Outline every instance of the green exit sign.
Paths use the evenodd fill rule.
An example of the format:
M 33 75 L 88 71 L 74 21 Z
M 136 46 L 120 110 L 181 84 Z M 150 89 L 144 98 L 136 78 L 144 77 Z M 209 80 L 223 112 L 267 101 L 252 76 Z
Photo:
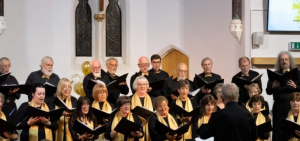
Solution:
M 300 42 L 290 42 L 289 45 L 290 46 L 290 50 L 300 50 Z

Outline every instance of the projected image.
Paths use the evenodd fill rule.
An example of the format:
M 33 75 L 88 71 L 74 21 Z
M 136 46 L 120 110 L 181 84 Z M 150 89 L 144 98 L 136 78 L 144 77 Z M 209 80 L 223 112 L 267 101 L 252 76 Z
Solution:
M 300 0 L 269 0 L 268 23 L 268 31 L 300 31 Z

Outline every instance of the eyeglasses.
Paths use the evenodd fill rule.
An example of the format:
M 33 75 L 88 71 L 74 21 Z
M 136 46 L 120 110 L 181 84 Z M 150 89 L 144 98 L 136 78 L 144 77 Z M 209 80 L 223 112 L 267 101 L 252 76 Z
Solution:
M 112 67 L 117 67 L 119 65 L 115 64 L 108 64 Z
M 82 107 L 85 108 L 90 107 L 90 105 L 88 104 L 83 104 Z
M 160 61 L 158 62 L 153 61 L 152 63 L 156 64 L 160 64 L 161 62 Z
M 165 108 L 167 108 L 167 106 L 165 105 L 161 106 L 159 106 L 158 109 L 161 110 Z
M 104 92 L 100 92 L 102 93 L 98 93 L 98 95 L 106 95 L 106 93 Z
M 6 68 L 10 68 L 12 66 L 10 65 L 1 65 L 1 67 Z
M 145 63 L 141 64 L 137 64 L 141 67 L 144 67 L 149 66 L 149 63 Z
M 70 86 L 65 86 L 64 85 L 63 90 L 67 90 L 73 88 Z
M 130 107 L 130 103 L 125 103 L 127 104 L 123 104 L 122 107 Z
M 178 70 L 180 69 L 176 70 L 179 71 L 181 73 L 187 73 L 187 70 Z
M 147 86 L 147 84 L 137 84 L 137 86 L 142 87 L 143 86 Z

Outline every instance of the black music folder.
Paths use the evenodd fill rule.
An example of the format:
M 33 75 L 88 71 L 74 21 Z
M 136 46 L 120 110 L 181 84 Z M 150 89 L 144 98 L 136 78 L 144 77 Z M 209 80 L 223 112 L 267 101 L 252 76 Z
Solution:
M 244 85 L 249 85 L 253 83 L 257 83 L 258 84 L 261 80 L 261 78 L 263 74 L 261 74 L 257 76 L 250 81 L 247 80 L 241 77 L 233 77 L 233 78 L 232 82 L 236 84 L 238 87 L 243 88 L 244 88 Z
M 115 89 L 117 89 L 120 83 L 126 82 L 126 79 L 128 75 L 128 73 L 127 73 L 123 75 L 113 81 L 106 85 L 108 91 Z M 88 83 L 87 88 L 91 90 L 93 90 L 93 88 L 97 83 L 97 81 L 93 80 L 89 80 Z M 104 81 L 103 83 L 105 84 Z
M 151 91 L 154 91 L 163 89 L 164 87 L 165 80 L 160 80 L 158 81 L 157 81 L 149 83 L 149 87 L 153 88 L 152 89 Z
M 291 120 L 286 118 L 287 119 L 281 119 L 281 131 L 293 136 L 299 139 L 300 137 L 300 136 L 297 136 L 295 132 L 295 130 L 296 130 L 300 131 L 300 125 L 297 123 Z
M 143 125 L 144 124 L 140 125 L 135 123 L 126 119 L 127 118 L 122 118 L 118 124 L 114 129 L 116 131 L 128 137 L 132 137 L 131 132 L 134 131 L 132 132 L 140 131 Z
M 279 82 L 281 86 L 285 86 L 287 82 L 287 81 L 291 80 L 295 82 L 296 81 L 298 81 L 298 69 L 296 68 L 292 69 L 291 71 L 284 74 L 280 74 L 276 72 L 272 71 L 268 69 L 267 70 L 268 75 L 268 79 L 273 82 L 275 81 Z
M 224 79 L 217 80 L 212 82 L 208 82 L 204 80 L 204 79 L 199 76 L 195 74 L 196 84 L 200 87 L 204 86 L 204 89 L 209 89 L 213 90 L 215 86 L 219 83 L 224 83 Z
M 8 78 L 11 73 L 8 73 L 0 75 L 0 84 L 1 84 Z
M 45 81 L 44 87 L 45 85 L 45 95 L 50 96 L 54 95 L 56 93 L 57 87 L 56 88 L 53 84 L 46 82 Z
M 53 110 L 49 111 L 49 112 L 39 109 L 35 108 L 31 106 L 28 106 L 25 113 L 28 115 L 28 118 L 33 117 L 37 117 L 41 116 L 47 118 L 47 120 L 49 116 L 50 117 L 50 121 L 55 121 L 59 120 L 62 115 L 62 114 L 64 110 L 64 108 Z
M 81 135 L 85 134 L 85 133 L 93 135 L 98 138 L 98 134 L 99 135 L 103 133 L 107 130 L 109 124 L 107 123 L 101 126 L 97 127 L 94 129 L 92 129 L 86 125 L 87 124 L 81 122 L 77 120 L 76 119 L 72 128 L 74 131 Z
M 4 94 L 8 94 L 10 90 L 18 89 L 19 87 L 19 89 L 16 93 L 24 94 L 28 94 L 27 95 L 31 93 L 31 89 L 32 85 L 26 85 L 22 84 L 18 85 L 12 84 L 14 85 L 6 85 L 0 86 L 0 91 Z
M 131 111 L 131 112 L 145 119 L 146 120 L 147 120 L 156 112 L 153 112 L 148 109 L 144 107 L 137 106 L 132 110 Z
M 177 134 L 177 136 L 183 135 L 183 134 L 187 132 L 192 123 L 191 121 L 184 125 L 179 127 L 178 128 L 174 130 L 165 125 L 157 120 L 155 126 L 155 131 L 160 134 L 164 134 L 164 135 L 168 133 L 170 133 L 168 134 L 172 136 L 176 134 Z
M 271 121 L 267 122 L 266 122 L 262 124 L 257 126 L 257 129 L 258 135 L 263 135 L 261 134 L 267 133 L 271 131 L 272 131 L 273 127 L 272 129 Z
M 103 119 L 108 119 L 112 116 L 116 114 L 118 111 L 118 109 L 116 108 L 111 111 L 113 112 L 106 112 L 99 109 L 93 108 L 91 109 L 93 109 L 93 113 L 95 117 L 96 117 L 99 124 L 104 124 Z
M 173 108 L 173 112 L 177 115 L 181 117 L 182 117 L 182 115 L 185 117 L 196 117 L 199 113 L 199 111 L 200 107 L 198 107 L 194 109 L 190 112 L 188 112 L 184 109 L 176 104 L 177 103 L 172 103 Z
M 76 108 L 67 108 L 69 107 L 65 104 L 66 103 L 57 97 L 55 99 L 55 105 L 59 106 L 60 107 L 64 108 L 65 111 L 71 113 L 69 112 L 73 112 Z
M 16 126 L 11 124 L 6 121 L 5 121 L 2 119 L 0 119 L 0 124 L 1 126 L 0 131 L 0 135 L 2 138 L 7 139 L 3 133 L 6 132 L 8 132 L 12 134 L 15 133 L 17 133 L 16 128 Z

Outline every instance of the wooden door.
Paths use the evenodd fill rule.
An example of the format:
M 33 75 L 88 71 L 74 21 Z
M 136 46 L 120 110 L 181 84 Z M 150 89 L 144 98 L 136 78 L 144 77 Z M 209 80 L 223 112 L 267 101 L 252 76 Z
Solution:
M 188 69 L 189 69 L 189 58 L 185 55 L 179 51 L 177 50 L 173 50 L 162 58 L 162 70 L 166 71 L 169 75 L 170 76 L 174 75 L 173 76 L 174 79 L 176 76 L 176 68 L 179 63 L 184 63 L 186 64 Z M 187 73 L 187 77 L 189 80 L 189 70 Z

